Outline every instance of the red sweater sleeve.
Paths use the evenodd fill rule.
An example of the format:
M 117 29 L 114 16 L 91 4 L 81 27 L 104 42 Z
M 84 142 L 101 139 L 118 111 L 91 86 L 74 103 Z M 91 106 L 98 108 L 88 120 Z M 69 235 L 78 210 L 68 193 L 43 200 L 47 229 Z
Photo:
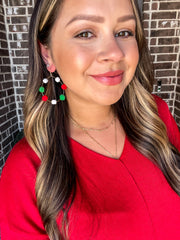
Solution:
M 158 107 L 158 112 L 160 117 L 163 121 L 165 124 L 167 129 L 167 133 L 169 138 L 169 140 L 180 152 L 180 132 L 174 119 L 172 115 L 169 110 L 167 103 L 157 96 L 154 95 L 154 97 Z
M 49 239 L 46 233 L 39 213 L 37 208 L 35 192 L 35 185 L 37 170 L 40 164 L 40 160 L 30 147 L 25 139 L 22 139 L 13 149 L 8 158 L 4 167 L 0 181 L 0 222 L 1 240 L 47 240 Z

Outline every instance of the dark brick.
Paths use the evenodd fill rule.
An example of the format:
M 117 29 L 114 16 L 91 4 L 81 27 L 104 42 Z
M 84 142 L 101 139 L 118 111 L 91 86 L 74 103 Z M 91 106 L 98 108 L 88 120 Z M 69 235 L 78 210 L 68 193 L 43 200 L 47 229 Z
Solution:
M 8 89 L 13 87 L 13 83 L 11 82 L 4 82 L 2 86 L 3 86 L 3 89 Z
M 10 130 L 10 132 L 11 134 L 16 131 L 17 131 L 18 127 L 18 124 L 14 124 L 16 125 L 12 125 L 9 130 Z
M 2 65 L 4 66 L 0 66 L 1 72 L 6 73 L 11 72 L 11 70 L 10 66 L 6 65 Z
M 1 123 L 0 130 L 0 131 L 4 132 L 6 130 L 11 126 L 10 120 L 6 122 L 2 124 Z
M 11 32 L 9 35 L 8 33 L 8 39 L 11 40 L 13 39 L 12 36 Z
M 3 58 L 3 64 L 10 64 L 10 59 L 8 58 Z
M 175 107 L 178 109 L 180 109 L 180 102 L 176 101 L 175 102 Z
M 156 72 L 156 77 L 161 77 L 174 76 L 175 75 L 175 71 L 173 70 L 164 71 L 156 70 L 155 74 Z
M 176 12 L 168 12 L 170 11 L 165 12 L 161 12 L 157 11 L 159 12 L 152 13 L 152 19 L 167 19 L 165 20 L 170 19 L 176 19 Z
M 10 111 L 7 115 L 8 119 L 12 119 L 15 115 L 16 117 L 16 109 L 12 111 Z
M 18 58 L 20 56 L 25 57 L 23 56 L 27 57 L 28 55 L 28 50 L 17 50 L 16 49 L 15 54 Z
M 33 11 L 33 8 L 31 7 L 29 8 L 28 9 L 28 14 L 31 15 Z
M 2 142 L 2 146 L 4 147 L 8 145 L 12 142 L 13 139 L 11 135 L 9 137 Z
M 179 44 L 179 38 L 176 37 L 172 38 L 174 37 L 170 38 L 159 38 L 158 43 L 160 45 L 168 45 Z
M 3 98 L 7 96 L 7 92 L 5 90 L 0 92 L 1 94 L 1 98 Z M 1 115 L 1 114 L 0 113 L 0 115 Z
M 164 54 L 162 55 L 158 54 L 157 57 L 157 61 L 176 61 L 177 55 L 175 54 Z M 174 49 L 171 49 L 171 53 L 173 50 Z
M 0 99 L 0 107 L 1 109 L 4 105 L 4 99 Z
M 25 6 L 32 5 L 32 0 L 9 0 L 10 7 L 11 6 Z
M 16 109 L 16 105 L 17 104 L 13 103 L 9 105 L 9 111 L 11 111 L 15 109 Z
M 5 104 L 8 105 L 12 103 L 15 103 L 15 97 L 13 96 L 11 96 L 5 99 Z
M 162 54 L 163 53 L 168 53 L 169 54 L 174 52 L 174 47 L 172 46 L 168 47 L 170 46 L 166 47 L 168 46 L 160 47 L 156 47 L 152 46 L 150 49 L 151 53 L 158 53 Z
M 151 28 L 156 28 L 157 26 L 157 21 L 151 21 Z
M 180 116 L 180 109 L 176 108 L 174 110 L 174 114 L 178 116 Z
M 28 48 L 29 47 L 28 42 L 22 42 L 21 44 L 21 48 Z
M 5 76 L 5 80 L 12 80 L 12 76 L 11 73 L 3 75 Z
M 167 92 L 174 91 L 175 90 L 175 86 L 173 85 L 162 85 L 161 90 L 163 92 Z
M 7 41 L 1 41 L 1 48 L 5 48 L 3 49 L 8 48 L 8 46 Z
M 173 10 L 180 9 L 180 2 L 160 2 L 160 8 L 158 9 L 163 10 L 168 10 L 166 9 L 170 10 Z
M 8 89 L 7 92 L 8 96 L 10 96 L 14 94 L 14 88 L 10 88 L 12 89 Z
M 17 48 L 17 42 L 10 42 L 10 47 L 13 48 Z
M 143 15 L 143 19 L 145 20 L 150 19 L 150 14 L 146 12 L 144 12 Z
M 152 10 L 158 10 L 158 3 L 152 3 Z
M 11 123 L 14 124 L 16 123 L 17 125 L 18 121 L 17 116 L 15 116 L 15 117 L 11 119 Z
M 0 56 L 9 56 L 9 51 L 6 49 L 0 49 Z
M 2 136 L 2 140 L 3 139 L 7 138 L 8 134 L 7 131 L 6 131 L 2 132 L 2 134 L 0 136 Z M 0 145 L 1 145 L 1 144 L 0 143 Z
M 0 23 L 0 31 L 6 31 L 6 29 L 4 24 Z
M 6 40 L 7 38 L 6 39 L 6 34 L 3 32 L 1 32 L 1 39 Z
M 0 22 L 3 23 L 4 23 L 4 15 L 0 15 Z M 1 1 L 2 1 L 3 0 L 1 0 Z
M 162 30 L 151 30 L 151 36 L 153 37 L 168 36 L 174 36 L 175 32 L 175 30 L 173 29 L 162 29 L 164 30 L 160 29 Z
M 13 64 L 28 64 L 28 58 L 13 58 Z
M 169 99 L 170 97 L 170 93 L 158 93 L 159 96 L 163 99 Z
M 16 91 L 17 94 L 24 94 L 24 92 L 25 88 L 18 88 Z
M 17 17 L 11 17 L 11 20 L 12 24 L 19 24 L 24 23 L 22 24 L 27 23 L 27 17 L 23 16 L 19 16 Z
M 5 154 L 5 158 L 7 158 L 9 153 L 11 150 L 12 149 L 10 144 L 6 146 L 3 150 L 3 154 Z
M 170 62 L 166 62 L 168 63 L 155 63 L 154 66 L 155 69 L 171 69 L 172 67 L 172 63 Z
M 20 81 L 20 87 L 25 87 L 27 83 L 27 81 Z
M 180 93 L 180 86 L 177 86 L 176 89 L 177 92 Z

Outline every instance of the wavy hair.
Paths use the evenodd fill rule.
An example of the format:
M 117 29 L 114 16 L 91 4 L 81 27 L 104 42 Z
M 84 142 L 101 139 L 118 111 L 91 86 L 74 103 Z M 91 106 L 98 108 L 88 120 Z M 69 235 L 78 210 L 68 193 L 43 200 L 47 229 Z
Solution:
M 37 205 L 44 224 L 45 229 L 48 235 L 51 240 L 68 239 L 68 221 L 67 214 L 75 196 L 76 188 L 76 173 L 72 158 L 67 134 L 68 124 L 68 106 L 66 101 L 59 102 L 55 107 L 46 102 L 42 102 L 41 97 L 38 91 L 43 78 L 48 76 L 48 72 L 40 52 L 39 42 L 45 45 L 49 45 L 51 40 L 51 30 L 63 5 L 64 0 L 55 0 L 51 1 L 45 0 L 38 0 L 35 5 L 30 25 L 29 38 L 29 73 L 25 96 L 24 112 L 25 118 L 24 130 L 25 136 L 30 145 L 41 159 L 41 164 L 37 175 L 36 186 Z M 156 104 L 151 94 L 154 79 L 152 69 L 151 62 L 141 24 L 141 21 L 136 1 L 132 0 L 131 1 L 136 19 L 136 37 L 140 56 L 139 61 L 134 78 L 125 90 L 123 95 L 119 101 L 113 105 L 113 107 L 119 118 L 129 139 L 137 150 L 157 164 L 162 171 L 167 180 L 176 193 L 180 195 L 180 171 L 178 168 L 177 161 L 173 152 L 173 148 L 169 142 L 165 125 L 159 117 Z M 50 95 L 55 97 L 59 95 L 53 83 L 50 83 L 47 90 Z M 58 226 L 56 220 L 62 212 L 61 228 Z

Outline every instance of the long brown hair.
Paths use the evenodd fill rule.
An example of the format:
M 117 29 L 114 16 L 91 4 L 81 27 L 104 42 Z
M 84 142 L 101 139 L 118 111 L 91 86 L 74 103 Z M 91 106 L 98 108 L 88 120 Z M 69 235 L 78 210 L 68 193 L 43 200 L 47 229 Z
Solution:
M 40 52 L 39 42 L 46 45 L 50 44 L 51 32 L 52 28 L 63 5 L 64 0 L 38 0 L 35 5 L 30 25 L 29 42 L 29 74 L 25 97 L 24 113 L 25 115 L 25 127 L 24 125 L 25 136 L 30 145 L 41 159 L 41 165 L 37 174 L 36 187 L 36 192 L 38 208 L 48 235 L 51 240 L 68 239 L 68 235 L 66 230 L 68 226 L 67 214 L 73 200 L 76 190 L 76 174 L 71 153 L 67 134 L 68 114 L 68 106 L 66 101 L 60 102 L 55 106 L 41 101 L 41 96 L 38 91 L 44 77 L 48 77 L 48 73 Z M 180 172 L 170 144 L 167 136 L 166 127 L 159 117 L 156 104 L 151 94 L 153 82 L 154 81 L 151 63 L 148 52 L 136 1 L 132 0 L 131 1 L 136 19 L 136 35 L 140 57 L 134 78 L 126 89 L 122 97 L 113 107 L 117 114 L 124 128 L 129 139 L 136 149 L 156 163 L 163 172 L 169 183 L 176 193 L 180 195 Z M 53 95 L 57 96 L 59 95 L 53 83 L 46 89 Z M 61 211 L 63 214 L 62 227 L 60 232 L 56 220 Z

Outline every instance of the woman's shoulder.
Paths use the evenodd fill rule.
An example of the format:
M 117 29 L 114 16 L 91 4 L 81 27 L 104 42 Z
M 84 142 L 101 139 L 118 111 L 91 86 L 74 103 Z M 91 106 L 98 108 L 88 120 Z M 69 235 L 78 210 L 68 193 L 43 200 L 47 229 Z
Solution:
M 157 105 L 158 111 L 159 116 L 161 119 L 165 124 L 167 129 L 167 133 L 170 141 L 179 151 L 180 149 L 180 133 L 177 125 L 170 111 L 167 103 L 158 96 L 154 95 L 153 96 Z
M 158 108 L 158 111 L 161 111 L 159 112 L 163 111 L 167 111 L 169 109 L 167 104 L 163 99 L 156 95 L 152 94 L 152 96 L 153 96 Z
M 41 162 L 38 156 L 37 155 L 30 146 L 27 141 L 25 137 L 24 137 L 17 143 L 15 145 L 9 155 L 5 164 L 5 169 L 8 164 L 8 168 L 11 164 L 14 169 L 19 169 L 16 167 L 23 167 L 27 166 L 30 167 L 31 165 L 35 168 L 38 168 Z
M 155 101 L 157 105 L 159 117 L 164 121 L 166 125 L 169 124 L 171 124 L 172 118 L 173 118 L 168 106 L 168 104 L 162 99 L 158 96 L 157 95 L 153 95 Z
M 13 148 L 7 160 L 3 169 L 0 181 L 0 220 L 2 239 L 6 239 L 5 235 L 8 236 L 7 239 L 29 239 L 31 233 L 31 239 L 48 239 L 46 235 L 40 215 L 37 207 L 36 200 L 35 186 L 37 174 L 38 169 L 40 165 L 40 160 L 36 154 L 32 149 L 25 138 L 22 138 Z
M 37 172 L 41 162 L 39 158 L 35 152 L 32 149 L 25 138 L 23 138 L 14 146 L 7 159 L 3 168 L 1 177 L 0 182 L 0 190 L 2 186 L 6 186 L 9 184 L 13 183 L 15 181 L 17 185 L 21 185 L 25 184 L 26 181 L 31 182 L 36 178 Z

